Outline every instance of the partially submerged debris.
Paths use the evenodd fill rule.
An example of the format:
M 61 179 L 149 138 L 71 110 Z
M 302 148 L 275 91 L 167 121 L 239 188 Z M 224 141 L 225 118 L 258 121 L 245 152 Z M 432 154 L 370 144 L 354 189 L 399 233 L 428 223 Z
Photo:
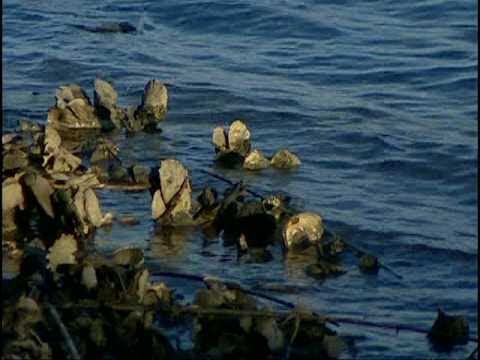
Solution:
M 379 269 L 379 264 L 378 260 L 375 256 L 368 254 L 364 254 L 360 259 L 359 263 L 359 267 L 362 272 L 375 274 L 378 273 Z
M 294 154 L 289 151 L 285 149 L 281 150 L 280 150 L 272 157 L 271 162 L 271 166 L 276 168 L 285 169 L 291 169 L 299 166 L 301 163 L 300 159 Z
M 438 311 L 437 317 L 428 335 L 429 339 L 438 346 L 445 347 L 450 347 L 457 344 L 465 344 L 468 342 L 469 334 L 469 325 L 467 319 L 463 316 L 455 316 L 449 315 L 440 309 Z
M 263 154 L 260 150 L 253 150 L 245 159 L 244 164 L 243 162 L 243 167 L 248 170 L 259 170 L 264 169 L 270 166 L 270 162 L 269 161 Z
M 324 229 L 322 218 L 317 214 L 309 212 L 304 212 L 291 217 L 285 225 L 283 231 L 284 248 L 290 250 L 302 250 L 321 241 Z

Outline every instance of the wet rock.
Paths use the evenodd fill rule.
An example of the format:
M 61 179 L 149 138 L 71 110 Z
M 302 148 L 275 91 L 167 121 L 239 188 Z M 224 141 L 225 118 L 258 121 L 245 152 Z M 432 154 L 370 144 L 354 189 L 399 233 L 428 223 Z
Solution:
M 112 219 L 111 213 L 103 215 L 101 210 L 99 201 L 94 190 L 89 187 L 80 186 L 73 197 L 73 210 L 76 215 L 76 220 L 81 226 L 81 233 L 86 234 L 92 233 L 94 229 L 111 223 Z
M 109 174 L 108 181 L 109 183 L 120 184 L 128 184 L 132 183 L 132 180 L 129 173 L 127 168 L 122 166 L 115 162 L 109 166 L 108 172 Z
M 255 331 L 262 335 L 267 341 L 269 349 L 274 353 L 277 353 L 283 350 L 285 345 L 285 338 L 283 333 L 281 329 L 280 329 L 276 320 L 272 318 L 256 318 L 255 321 Z
M 124 125 L 128 133 L 134 133 L 143 130 L 145 125 L 142 116 L 138 115 L 139 114 L 135 108 L 130 106 L 126 109 L 124 121 Z
M 253 150 L 253 151 L 249 153 L 245 160 L 243 164 L 243 167 L 248 170 L 259 170 L 267 168 L 270 166 L 270 161 L 265 157 L 261 151 L 257 150 Z
M 218 204 L 218 199 L 217 201 L 218 196 L 216 190 L 214 189 L 209 187 L 205 187 L 202 191 L 202 193 L 198 196 L 198 200 L 202 207 L 206 209 L 210 209 L 214 207 Z
M 115 128 L 122 128 L 125 115 L 125 112 L 117 106 L 118 94 L 111 84 L 101 79 L 95 79 L 94 88 L 94 105 L 101 123 L 103 129 L 108 130 Z
M 131 165 L 130 170 L 131 176 L 136 184 L 149 185 L 150 183 L 149 176 L 150 178 L 150 169 L 145 166 L 137 164 L 132 166 Z
M 118 158 L 119 148 L 117 145 L 111 142 L 104 139 L 101 139 L 97 144 L 90 158 L 90 163 L 94 164 L 99 162 L 106 161 L 111 161 L 119 163 L 120 162 Z
M 90 264 L 86 263 L 83 267 L 82 269 L 81 280 L 82 285 L 83 285 L 89 290 L 93 289 L 98 286 L 98 281 L 95 268 Z
M 249 152 L 251 147 L 250 140 L 251 135 L 249 129 L 242 120 L 235 120 L 230 126 L 228 134 L 228 139 L 229 149 L 234 152 L 238 153 L 243 156 L 246 156 Z
M 77 262 L 75 255 L 78 249 L 77 240 L 71 235 L 64 234 L 58 239 L 57 239 L 52 247 L 50 247 L 47 257 L 48 263 L 48 268 L 55 272 L 58 266 L 64 264 L 76 264 Z
M 48 172 L 53 173 L 70 173 L 75 171 L 81 166 L 82 160 L 78 157 L 74 155 L 64 148 L 62 146 L 56 153 L 45 157 L 43 165 Z
M 380 266 L 379 261 L 378 263 L 378 258 L 374 256 L 369 254 L 364 254 L 366 255 L 361 256 L 359 263 L 359 267 L 362 272 L 376 274 L 378 273 Z
M 16 215 L 17 211 L 25 209 L 25 199 L 22 186 L 18 181 L 18 180 L 12 177 L 7 179 L 3 181 L 2 186 L 2 234 L 8 232 L 13 231 L 17 229 L 16 219 Z
M 458 344 L 464 344 L 468 342 L 469 330 L 469 325 L 467 319 L 463 316 L 455 316 L 449 315 L 439 309 L 438 312 L 437 317 L 428 335 L 429 339 L 438 346 L 449 347 Z
M 56 106 L 61 109 L 65 109 L 70 101 L 77 99 L 83 99 L 87 104 L 91 104 L 89 99 L 87 95 L 83 89 L 79 85 L 74 84 L 67 85 L 61 86 L 57 89 L 55 94 L 56 102 Z
M 29 164 L 28 154 L 20 149 L 13 149 L 3 154 L 3 172 L 13 171 L 23 169 L 25 169 Z
M 47 126 L 45 130 L 44 145 L 44 154 L 42 166 L 50 173 L 69 173 L 78 169 L 81 164 L 81 159 L 74 155 L 62 146 L 62 140 L 56 129 L 51 126 Z
M 143 126 L 148 129 L 152 129 L 156 127 L 157 123 L 161 122 L 165 117 L 167 111 L 168 99 L 168 92 L 166 86 L 157 80 L 151 80 L 146 84 L 142 98 L 142 102 L 135 113 L 135 117 L 142 120 Z
M 53 154 L 57 152 L 62 142 L 62 141 L 61 137 L 56 129 L 51 126 L 47 126 L 45 130 L 44 145 L 44 152 L 47 154 Z
M 289 151 L 284 149 L 285 150 L 280 150 L 272 157 L 271 162 L 271 166 L 276 168 L 283 169 L 291 169 L 299 166 L 301 163 L 300 159 L 294 154 Z
M 55 216 L 52 203 L 51 195 L 53 194 L 54 190 L 52 186 L 49 181 L 38 173 L 34 172 L 30 172 L 25 175 L 24 180 L 25 184 L 32 192 L 38 203 L 45 213 L 52 218 Z
M 162 196 L 161 190 L 160 189 L 155 191 L 152 202 L 152 218 L 156 220 L 157 219 L 158 219 L 164 214 L 166 210 L 166 206 Z
M 192 214 L 191 216 L 192 202 L 191 193 L 192 191 L 188 172 L 180 162 L 172 159 L 162 160 L 159 172 L 159 189 L 154 189 L 152 205 L 152 217 L 164 224 L 187 224 L 192 222 Z
M 23 119 L 19 121 L 19 123 L 20 131 L 25 132 L 34 133 L 42 131 L 42 127 L 40 124 L 26 120 Z
M 8 133 L 2 135 L 2 145 L 13 144 L 20 142 L 23 139 L 21 135 L 14 133 Z
M 194 219 L 201 223 L 210 223 L 214 220 L 217 215 L 220 205 L 219 205 L 217 192 L 213 188 L 205 187 L 197 198 L 198 202 L 194 211 Z
M 101 128 L 101 124 L 90 101 L 84 91 L 77 85 L 69 85 L 67 86 L 61 86 L 56 93 L 56 105 L 48 111 L 48 115 L 47 122 L 57 128 L 75 129 L 96 128 Z
M 274 216 L 266 211 L 261 201 L 245 199 L 244 188 L 242 184 L 237 184 L 226 191 L 220 208 L 214 221 L 214 225 L 220 230 L 224 230 L 224 238 L 226 242 L 237 242 L 242 233 L 248 246 L 257 247 L 265 246 L 271 243 L 277 224 Z
M 216 150 L 219 151 L 223 152 L 227 150 L 228 148 L 227 140 L 227 136 L 225 131 L 222 127 L 217 127 L 213 129 L 212 142 L 214 145 Z
M 324 228 L 322 219 L 318 214 L 307 212 L 296 215 L 290 218 L 284 226 L 283 233 L 284 247 L 289 250 L 304 249 L 321 241 L 324 232 Z
M 251 135 L 249 129 L 242 120 L 235 120 L 230 126 L 228 130 L 228 136 L 223 128 L 218 127 L 213 130 L 212 141 L 215 147 L 216 159 L 219 163 L 229 167 L 234 167 L 243 163 L 245 158 L 249 152 L 251 147 L 250 139 Z

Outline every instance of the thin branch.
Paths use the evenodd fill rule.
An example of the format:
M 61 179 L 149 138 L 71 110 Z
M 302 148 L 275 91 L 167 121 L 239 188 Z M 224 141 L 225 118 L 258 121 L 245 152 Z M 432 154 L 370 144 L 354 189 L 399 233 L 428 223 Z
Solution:
M 56 323 L 64 339 L 67 348 L 71 357 L 75 360 L 80 360 L 81 358 L 79 353 L 66 327 L 62 321 L 60 316 L 58 312 L 54 306 L 48 302 L 44 302 L 48 311 Z

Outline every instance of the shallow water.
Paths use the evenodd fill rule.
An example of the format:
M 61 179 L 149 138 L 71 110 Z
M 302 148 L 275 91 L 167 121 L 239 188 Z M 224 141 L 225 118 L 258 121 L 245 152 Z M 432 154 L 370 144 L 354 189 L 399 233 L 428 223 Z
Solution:
M 477 190 L 476 186 L 477 126 L 476 90 L 477 76 L 477 43 L 476 8 L 474 1 L 423 0 L 411 1 L 193 1 L 87 1 L 79 2 L 10 0 L 3 3 L 3 129 L 11 129 L 19 118 L 45 121 L 48 108 L 54 103 L 54 89 L 62 83 L 80 83 L 91 95 L 95 75 L 112 81 L 119 92 L 121 105 L 137 104 L 147 80 L 155 77 L 169 84 L 170 108 L 162 134 L 112 135 L 120 144 L 122 159 L 154 166 L 161 159 L 174 156 L 189 166 L 195 187 L 209 183 L 219 187 L 224 185 L 199 171 L 214 168 L 211 129 L 237 118 L 246 118 L 253 132 L 254 145 L 269 154 L 285 146 L 298 154 L 304 163 L 297 172 L 281 173 L 271 170 L 256 174 L 214 169 L 234 180 L 243 179 L 265 193 L 275 188 L 289 193 L 302 208 L 320 212 L 329 227 L 357 245 L 370 249 L 405 278 L 400 281 L 382 270 L 377 277 L 360 274 L 353 256 L 345 255 L 346 275 L 321 283 L 305 276 L 299 262 L 284 260 L 278 248 L 273 250 L 274 260 L 265 264 L 245 264 L 237 262 L 235 250 L 194 231 L 172 239 L 155 233 L 150 217 L 150 194 L 101 191 L 103 210 L 138 216 L 141 224 L 97 233 L 98 246 L 107 250 L 127 243 L 144 247 L 152 263 L 164 269 L 215 275 L 234 279 L 247 286 L 261 281 L 305 285 L 308 289 L 283 297 L 331 315 L 365 316 L 379 321 L 429 327 L 435 318 L 437 305 L 449 312 L 467 315 L 473 336 L 477 334 Z M 338 332 L 356 336 L 357 358 L 466 358 L 473 345 L 455 347 L 450 354 L 433 352 L 423 335 L 343 326 Z M 71 25 L 95 25 L 109 21 L 129 21 L 141 30 L 135 34 L 105 34 L 80 31 Z M 186 291 L 193 291 L 195 284 L 184 283 Z

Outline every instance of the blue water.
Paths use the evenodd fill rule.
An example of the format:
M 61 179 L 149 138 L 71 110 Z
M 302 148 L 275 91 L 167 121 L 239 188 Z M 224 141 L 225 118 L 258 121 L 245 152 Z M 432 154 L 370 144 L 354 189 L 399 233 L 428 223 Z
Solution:
M 282 173 L 270 170 L 252 176 L 240 171 L 218 171 L 235 180 L 243 179 L 264 192 L 276 189 L 288 192 L 303 209 L 321 212 L 328 226 L 352 242 L 370 249 L 405 278 L 400 281 L 382 270 L 377 277 L 360 274 L 354 256 L 345 255 L 346 275 L 321 283 L 304 275 L 303 264 L 284 258 L 278 248 L 273 249 L 274 260 L 266 264 L 238 264 L 235 251 L 196 232 L 170 238 L 155 232 L 150 219 L 150 195 L 101 191 L 102 208 L 117 214 L 133 214 L 141 220 L 139 226 L 119 227 L 97 233 L 97 245 L 105 250 L 130 243 L 145 248 L 151 262 L 165 269 L 211 274 L 231 278 L 248 286 L 260 280 L 308 285 L 309 290 L 283 297 L 327 314 L 357 316 L 390 323 L 406 323 L 427 328 L 433 323 L 437 307 L 468 317 L 472 335 L 477 335 L 477 148 L 477 6 L 472 0 L 340 1 L 187 1 L 85 1 L 79 2 L 6 0 L 3 5 L 3 91 L 4 129 L 11 129 L 19 118 L 46 121 L 47 110 L 54 102 L 54 89 L 64 83 L 79 83 L 91 94 L 95 75 L 113 81 L 120 94 L 120 105 L 138 104 L 145 82 L 155 77 L 169 84 L 170 109 L 161 134 L 139 134 L 129 139 L 118 133 L 111 136 L 120 144 L 122 159 L 156 166 L 161 158 L 174 156 L 188 165 L 195 185 L 223 186 L 198 170 L 214 168 L 211 129 L 237 118 L 246 118 L 253 133 L 254 145 L 270 155 L 280 147 L 287 147 L 298 154 L 304 163 L 296 172 Z M 356 337 L 357 359 L 394 358 L 465 358 L 473 349 L 473 344 L 455 347 L 451 353 L 435 353 L 423 335 L 341 326 L 338 332 Z M 105 34 L 80 31 L 71 25 L 96 25 L 109 21 L 128 21 L 140 28 L 137 34 Z M 176 283 L 191 292 L 193 285 Z

